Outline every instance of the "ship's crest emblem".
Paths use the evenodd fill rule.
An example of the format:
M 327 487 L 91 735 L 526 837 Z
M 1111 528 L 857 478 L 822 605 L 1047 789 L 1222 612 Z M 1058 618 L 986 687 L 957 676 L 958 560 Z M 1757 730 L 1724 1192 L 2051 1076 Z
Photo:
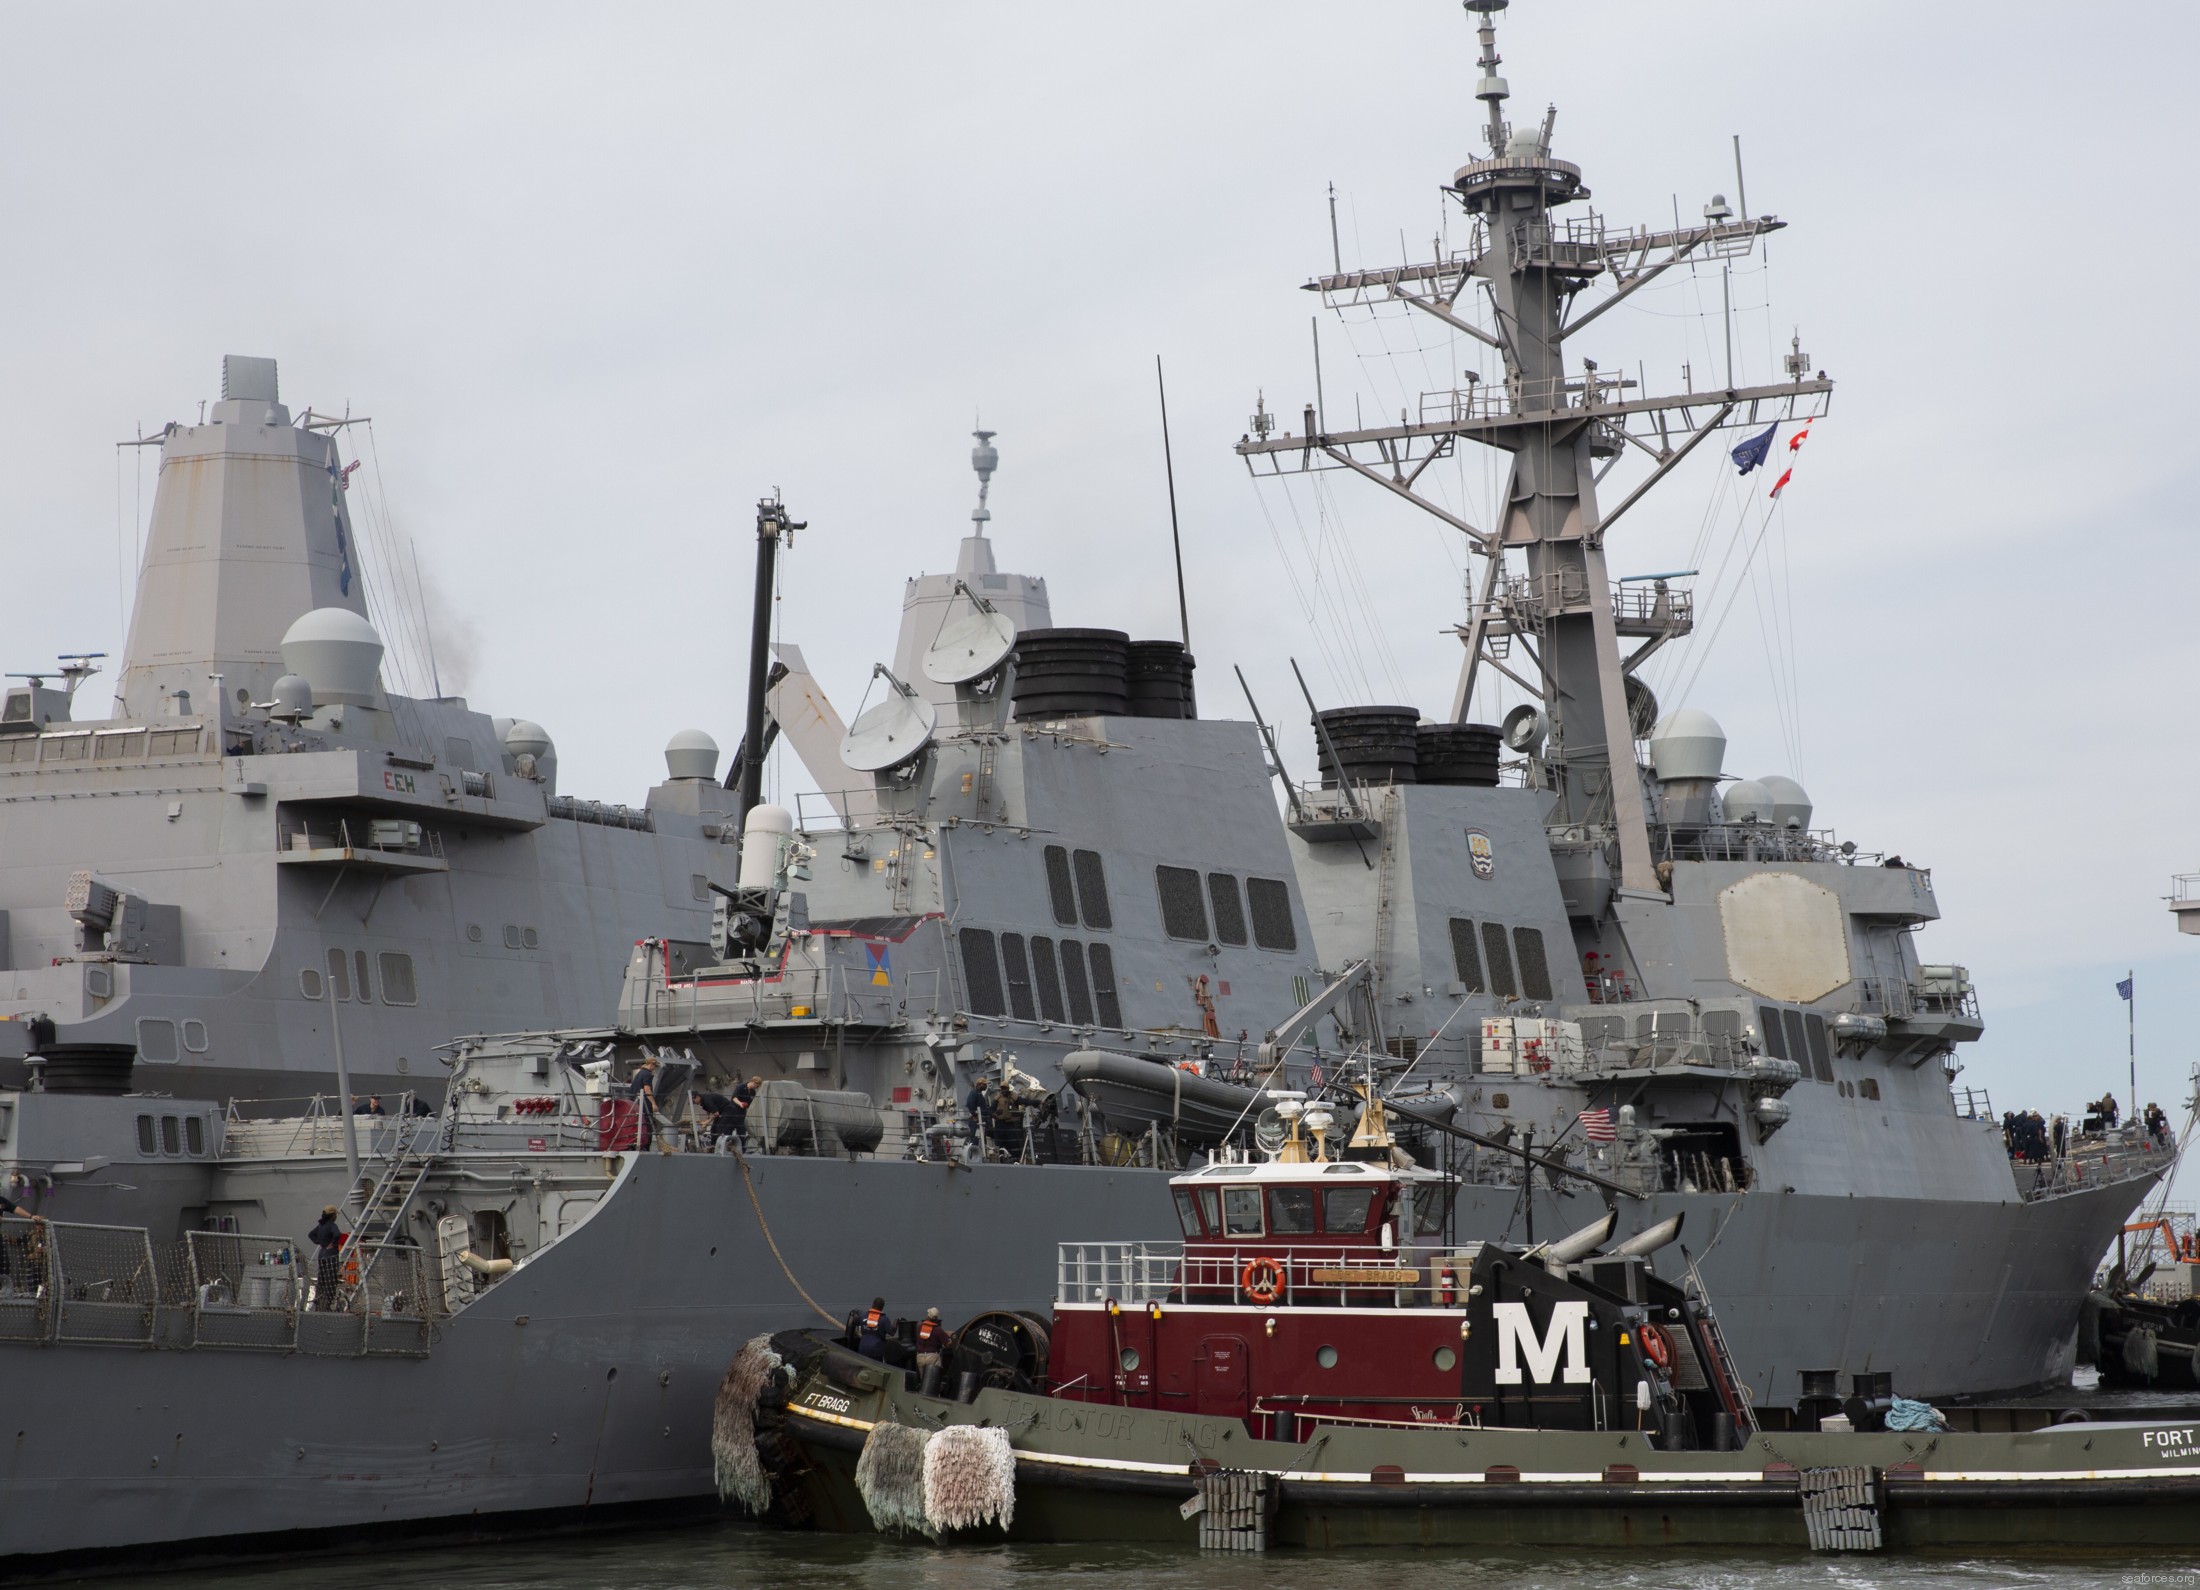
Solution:
M 1478 829 L 1468 829 L 1466 835 L 1469 857 L 1474 874 L 1478 879 L 1488 880 L 1494 877 L 1495 867 L 1494 845 L 1487 833 Z

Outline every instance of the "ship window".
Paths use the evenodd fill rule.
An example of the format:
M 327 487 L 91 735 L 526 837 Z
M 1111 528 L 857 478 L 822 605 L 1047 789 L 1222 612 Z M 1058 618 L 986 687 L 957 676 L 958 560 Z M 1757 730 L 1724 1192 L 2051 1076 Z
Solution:
M 1106 1027 L 1121 1029 L 1123 1025 L 1111 948 L 1103 943 L 1095 942 L 1088 946 L 1094 1003 L 1099 1024 Z
M 322 976 L 318 970 L 309 967 L 301 969 L 299 976 L 299 985 L 302 996 L 313 1001 L 320 1001 L 324 995 L 324 986 Z
M 190 1154 L 196 1156 L 205 1154 L 205 1123 L 203 1117 L 193 1116 L 185 1119 L 184 1124 L 187 1148 Z
M 518 924 L 505 924 L 503 928 L 503 941 L 506 948 L 517 949 L 521 947 L 521 933 Z
M 1881 1098 L 1880 1086 L 1876 1078 L 1864 1077 L 1858 1085 L 1862 1096 L 1868 1099 L 1877 1100 Z
M 1584 1045 L 1592 1049 L 1613 1045 L 1625 1045 L 1628 1034 L 1628 1021 L 1624 1016 L 1584 1016 L 1580 1022 Z
M 371 1002 L 371 987 L 368 954 L 363 950 L 356 952 L 356 977 L 357 997 L 361 1003 Z
M 1102 858 L 1097 851 L 1079 849 L 1074 854 L 1074 870 L 1077 894 L 1085 927 L 1103 931 L 1112 929 L 1112 915 L 1109 902 Z
M 181 1026 L 182 1039 L 185 1048 L 189 1053 L 200 1054 L 207 1052 L 209 1045 L 208 1029 L 203 1021 L 196 1019 L 185 1019 Z
M 1182 1232 L 1187 1238 L 1197 1238 L 1203 1235 L 1194 1199 L 1190 1190 L 1179 1188 L 1173 1192 L 1179 1215 Z
M 1338 1349 L 1330 1345 L 1324 1345 L 1318 1348 L 1315 1356 L 1318 1366 L 1324 1369 L 1335 1368 L 1339 1361 Z
M 1008 1000 L 1012 1014 L 1020 1020 L 1034 1020 L 1036 1015 L 1023 935 L 1004 932 L 1000 937 L 1000 951 L 1005 973 Z
M 1692 1028 L 1691 1014 L 1686 1011 L 1662 1011 L 1654 1015 L 1656 1037 L 1668 1041 L 1685 1041 L 1690 1037 Z
M 1449 928 L 1456 975 L 1468 993 L 1482 992 L 1484 988 L 1480 957 L 1475 942 L 1474 925 L 1470 919 L 1450 919 Z
M 705 874 L 690 874 L 690 892 L 693 899 L 698 902 L 708 902 L 710 898 L 709 880 Z
M 1457 1363 L 1457 1356 L 1453 1349 L 1447 1346 L 1438 1348 L 1433 1355 L 1432 1361 L 1436 1369 L 1441 1372 L 1448 1372 L 1455 1368 Z
M 524 948 L 532 950 L 538 948 L 540 943 L 539 933 L 535 927 L 529 926 L 522 929 L 522 944 Z
M 1525 996 L 1531 999 L 1547 1000 L 1553 997 L 1553 993 L 1543 936 L 1540 930 L 1524 927 L 1515 929 L 1514 940 L 1522 989 Z
M 1504 926 L 1493 922 L 1483 922 L 1482 927 L 1483 951 L 1488 972 L 1490 992 L 1502 998 L 1516 997 L 1518 991 L 1514 979 L 1511 959 Z
M 1061 846 L 1046 846 L 1044 854 L 1050 898 L 1055 921 L 1063 925 L 1077 925 L 1078 918 L 1067 849 Z
M 1045 1021 L 1060 1023 L 1066 1019 L 1056 965 L 1053 940 L 1045 937 L 1035 936 L 1029 941 L 1040 1014 Z
M 453 767 L 466 771 L 478 771 L 474 753 L 474 747 L 470 739 L 450 735 L 445 741 L 445 758 Z
M 1270 879 L 1248 878 L 1246 884 L 1254 941 L 1260 948 L 1286 952 L 1296 952 L 1297 943 L 1291 910 L 1289 890 L 1284 882 Z
M 1230 1236 L 1259 1236 L 1263 1234 L 1260 1190 L 1256 1187 L 1231 1187 L 1223 1189 L 1224 1233 Z
M 176 1024 L 171 1020 L 156 1018 L 140 1018 L 136 1024 L 136 1034 L 138 1058 L 148 1063 L 174 1063 L 178 1058 L 177 1033 Z
M 1417 1187 L 1407 1184 L 1399 1187 L 1396 1212 L 1398 1225 L 1402 1231 L 1410 1231 L 1418 1235 L 1434 1235 L 1442 1232 L 1447 1211 L 1444 1190 L 1441 1185 L 1433 1184 Z
M 1329 1234 L 1365 1233 L 1375 1197 L 1375 1190 L 1372 1186 L 1327 1187 L 1323 1191 L 1323 1228 Z
M 999 966 L 991 932 L 976 928 L 963 928 L 958 935 L 970 1010 L 973 1014 L 997 1016 L 1005 1012 Z
M 1205 940 L 1208 936 L 1208 927 L 1199 874 L 1196 870 L 1163 865 L 1156 868 L 1156 878 L 1165 932 L 1171 937 L 1190 940 Z
M 1805 1032 L 1813 1070 L 1820 1080 L 1830 1080 L 1833 1075 L 1826 1024 L 1823 1017 L 1815 1013 L 1807 1013 L 1804 1019 Z
M 1715 1039 L 1736 1040 L 1740 1037 L 1741 1013 L 1729 1010 L 1711 1010 L 1703 1013 L 1702 1028 L 1705 1037 Z
M 149 1114 L 137 1116 L 137 1135 L 140 1154 L 150 1156 L 157 1153 L 156 1130 L 153 1117 Z
M 169 1155 L 179 1155 L 182 1151 L 179 1118 L 169 1115 L 165 1115 L 160 1118 L 162 1152 Z
M 1232 945 L 1244 945 L 1249 941 L 1237 876 L 1226 873 L 1209 873 L 1208 878 L 1209 892 L 1212 904 L 1215 935 L 1220 942 Z
M 385 1004 L 409 1006 L 417 1004 L 417 989 L 413 959 L 408 953 L 385 951 L 378 956 Z
M 1809 1066 L 1809 1055 L 1802 1014 L 1795 1009 L 1787 1009 L 1782 1012 L 1784 1020 L 1786 1044 L 1789 1058 L 1801 1065 Z M 1829 1067 L 1824 1073 L 1816 1076 L 1816 1080 L 1829 1083 L 1833 1080 Z
M 1269 1231 L 1278 1235 L 1312 1234 L 1315 1229 L 1315 1189 L 1303 1186 L 1278 1186 L 1268 1189 Z
M 1761 1006 L 1758 1010 L 1759 1020 L 1763 1035 L 1765 1053 L 1773 1058 L 1784 1059 L 1789 1058 L 1781 1021 L 1781 1013 L 1777 1007 Z
M 1075 940 L 1062 940 L 1060 946 L 1062 969 L 1070 1021 L 1079 1026 L 1093 1025 L 1094 1016 L 1082 945 Z
M 1206 1231 L 1212 1235 L 1222 1234 L 1219 1193 L 1214 1187 L 1194 1189 L 1198 1201 Z

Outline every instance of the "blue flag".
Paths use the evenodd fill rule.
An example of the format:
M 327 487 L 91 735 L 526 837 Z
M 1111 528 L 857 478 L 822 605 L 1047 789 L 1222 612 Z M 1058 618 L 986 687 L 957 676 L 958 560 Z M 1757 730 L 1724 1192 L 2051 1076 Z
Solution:
M 2129 1001 L 2133 998 L 2134 979 L 2129 977 L 2117 982 L 2117 991 L 2124 1000 Z
M 1745 476 L 1764 463 L 1771 449 L 1779 422 L 1775 422 L 1766 431 L 1737 445 L 1730 452 L 1740 474 Z

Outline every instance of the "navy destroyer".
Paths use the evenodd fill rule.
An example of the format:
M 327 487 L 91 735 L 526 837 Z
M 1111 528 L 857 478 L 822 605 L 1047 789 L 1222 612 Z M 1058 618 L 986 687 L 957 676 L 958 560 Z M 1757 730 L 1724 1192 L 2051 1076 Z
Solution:
M 1684 1213 L 1757 1398 L 1792 1403 L 1807 1371 L 1887 1372 L 1923 1396 L 1976 1395 L 2063 1383 L 2079 1308 L 2098 1257 L 2169 1161 L 2145 1133 L 2082 1136 L 2052 1163 L 2014 1162 L 1998 1121 L 1956 1077 L 1985 1025 L 1966 969 L 1921 961 L 1913 935 L 1941 915 L 1931 870 L 1816 828 L 1810 798 L 1791 778 L 1732 779 L 1721 727 L 1700 709 L 1661 714 L 1637 670 L 1694 622 L 1686 578 L 1614 576 L 1607 539 L 1707 438 L 1728 433 L 1762 456 L 1824 413 L 1834 386 L 1793 343 L 1781 381 L 1658 394 L 1585 356 L 1598 319 L 1680 263 L 1742 260 L 1784 222 L 1712 199 L 1693 225 L 1624 228 L 1589 211 L 1582 169 L 1552 153 L 1554 117 L 1509 124 L 1494 31 L 1503 0 L 1475 0 L 1488 151 L 1448 176 L 1466 237 L 1438 260 L 1322 276 L 1307 285 L 1333 308 L 1425 316 L 1492 349 L 1502 375 L 1430 395 L 1395 425 L 1332 429 L 1311 401 L 1295 434 L 1259 405 L 1237 451 L 1258 477 L 1334 469 L 1379 486 L 1450 525 L 1478 561 L 1457 688 L 1438 722 L 1383 705 L 1316 712 L 1322 784 L 1260 796 L 1266 725 L 1197 719 L 1182 643 L 1052 627 L 1044 582 L 997 568 L 986 493 L 999 453 L 979 434 L 980 501 L 954 571 L 910 582 L 892 665 L 877 664 L 870 707 L 847 728 L 794 649 L 784 650 L 769 706 L 831 808 L 813 823 L 762 810 L 772 855 L 795 855 L 802 880 L 751 894 L 722 964 L 682 977 L 644 945 L 622 1002 L 622 1025 L 647 1039 L 694 1041 L 719 1075 L 763 1063 L 872 1093 L 906 1152 L 922 1152 L 973 1080 L 1036 1079 L 1017 1111 L 1071 1119 L 1076 1140 L 1163 1166 L 1267 1128 L 1263 1090 L 1333 1084 L 1342 1055 L 1372 1049 L 1446 1140 L 1467 1144 L 1459 1229 L 1474 1238 L 1574 1229 L 1616 1198 L 1629 1228 Z M 1474 526 L 1419 486 L 1426 470 L 1472 444 L 1497 449 L 1510 471 L 1497 524 Z M 1498 674 L 1527 696 L 1497 727 L 1465 723 L 1478 680 Z M 1598 489 L 1628 459 L 1641 463 L 1624 491 Z
M 188 909 L 181 967 L 130 946 L 174 898 L 28 832 L 7 853 L 55 869 L 12 925 L 22 1046 L 38 1075 L 0 1109 L 0 1155 L 23 1217 L 1 1224 L 0 1338 L 19 1364 L 22 1461 L 0 1485 L 0 1553 L 29 1556 L 509 1515 L 577 1521 L 599 1507 L 696 1506 L 712 1492 L 707 1395 L 735 1341 L 887 1291 L 898 1307 L 1045 1307 L 1059 1240 L 1170 1238 L 1172 1169 L 1273 1129 L 1274 1093 L 1316 1093 L 1373 1060 L 1413 1152 L 1461 1178 L 1456 1240 L 1569 1231 L 1618 1208 L 1616 1241 L 1681 1217 L 1753 1398 L 1792 1403 L 1801 1371 L 1889 1375 L 1905 1394 L 1940 1397 L 2056 1382 L 2094 1259 L 2166 1161 L 2136 1139 L 2088 1139 L 2057 1166 L 2012 1166 L 1995 1125 L 1958 1108 L 1953 1058 L 1983 1030 L 1965 974 L 1919 963 L 1907 930 L 1939 915 L 1929 873 L 1830 842 L 1796 790 L 1726 786 L 1716 726 L 1635 706 L 1619 641 L 1680 633 L 1688 592 L 1613 586 L 1602 534 L 1692 447 L 1728 423 L 1809 415 L 1831 390 L 1801 364 L 1778 386 L 1651 401 L 1561 362 L 1567 290 L 1753 240 L 1776 222 L 1719 215 L 1666 235 L 1558 229 L 1550 211 L 1585 194 L 1543 131 L 1506 129 L 1495 71 L 1484 72 L 1494 147 L 1452 182 L 1481 229 L 1455 260 L 1317 284 L 1475 323 L 1463 291 L 1487 283 L 1507 351 L 1505 390 L 1460 393 L 1395 430 L 1251 429 L 1239 450 L 1261 469 L 1346 464 L 1407 493 L 1426 450 L 1491 438 L 1519 464 L 1505 525 L 1460 528 L 1492 553 L 1464 629 L 1470 669 L 1530 660 L 1532 701 L 1505 732 L 1356 707 L 1322 717 L 1328 780 L 1281 790 L 1266 724 L 1199 716 L 1184 642 L 1054 627 L 1044 582 L 999 569 L 986 493 L 999 455 L 979 436 L 980 505 L 952 572 L 911 581 L 896 647 L 848 724 L 792 649 L 760 676 L 732 790 L 691 744 L 641 821 L 581 822 L 556 808 L 537 737 L 381 690 L 359 613 L 304 585 L 258 653 L 222 662 L 221 728 L 191 724 L 194 788 L 163 796 L 147 770 L 119 801 L 159 840 L 184 819 L 260 838 L 203 871 L 297 903 L 301 951 L 238 935 L 229 972 L 194 961 Z M 602 1018 L 547 1013 L 549 922 L 464 907 L 453 846 L 519 835 L 545 901 L 548 857 L 616 843 L 645 882 L 589 930 L 620 990 Z M 399 903 L 448 923 L 453 966 L 512 951 L 511 1005 L 388 1006 L 422 1029 L 566 1026 L 418 1051 L 354 1036 L 359 950 L 308 924 L 347 908 L 365 936 Z M 194 1019 L 90 1004 L 99 972 L 137 998 L 183 973 L 265 1015 L 262 1085 L 303 1092 L 352 1052 L 392 1113 L 191 1101 L 152 1021 Z M 290 446 L 272 473 L 314 511 L 332 491 L 323 435 L 276 407 L 271 372 L 205 447 Z M 122 725 L 87 733 L 146 734 L 202 685 L 133 640 Z M 775 734 L 797 750 L 826 799 L 816 816 L 758 802 L 754 767 Z M 695 1098 L 753 1076 L 747 1155 L 705 1153 Z M 1600 516 L 1595 472 L 1647 446 L 1652 476 Z M 328 1204 L 348 1239 L 333 1276 L 301 1261 L 300 1239 Z M 26 777 L 74 727 L 33 694 Z M 796 526 L 776 499 L 758 509 L 758 553 L 773 558 Z M 345 595 L 335 535 L 291 561 Z M 33 957 L 21 935 L 39 922 L 69 942 Z M 378 1013 L 390 971 L 369 960 Z

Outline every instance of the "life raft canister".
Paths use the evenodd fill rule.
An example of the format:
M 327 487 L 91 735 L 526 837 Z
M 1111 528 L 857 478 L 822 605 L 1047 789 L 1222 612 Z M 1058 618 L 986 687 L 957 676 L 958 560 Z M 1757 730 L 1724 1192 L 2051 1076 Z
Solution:
M 1672 1344 L 1665 1330 L 1657 1324 L 1645 1323 L 1640 1327 L 1639 1334 L 1643 1351 L 1649 1362 L 1661 1371 L 1669 1371 L 1673 1360 Z
M 1287 1284 L 1286 1273 L 1282 1264 L 1272 1257 L 1258 1256 L 1248 1262 L 1241 1273 L 1240 1281 L 1241 1289 L 1251 1302 L 1264 1306 L 1273 1304 L 1284 1294 Z

